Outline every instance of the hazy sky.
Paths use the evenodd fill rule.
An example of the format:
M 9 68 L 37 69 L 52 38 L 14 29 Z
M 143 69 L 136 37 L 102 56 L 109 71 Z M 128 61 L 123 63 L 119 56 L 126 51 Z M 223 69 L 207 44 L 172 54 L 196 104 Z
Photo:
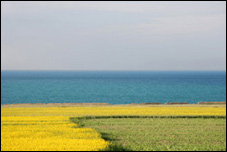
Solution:
M 138 2 L 44 2 L 15 2 L 1 1 L 1 69 L 5 70 L 105 70 L 226 70 L 226 2 Z

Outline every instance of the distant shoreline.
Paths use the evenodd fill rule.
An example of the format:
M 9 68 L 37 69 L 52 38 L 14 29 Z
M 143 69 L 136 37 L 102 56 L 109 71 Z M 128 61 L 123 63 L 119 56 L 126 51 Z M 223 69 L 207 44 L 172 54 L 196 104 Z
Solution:
M 196 105 L 222 105 L 226 104 L 226 101 L 211 101 L 209 102 L 200 102 L 191 104 L 187 102 L 167 102 L 164 104 L 158 102 L 154 103 L 140 103 L 122 104 L 114 104 L 112 105 L 108 103 L 27 103 L 9 104 L 1 104 L 1 107 L 62 107 L 79 106 L 120 106 L 118 105 L 125 106 L 164 106 L 164 105 L 168 106 L 172 105 L 179 106 Z

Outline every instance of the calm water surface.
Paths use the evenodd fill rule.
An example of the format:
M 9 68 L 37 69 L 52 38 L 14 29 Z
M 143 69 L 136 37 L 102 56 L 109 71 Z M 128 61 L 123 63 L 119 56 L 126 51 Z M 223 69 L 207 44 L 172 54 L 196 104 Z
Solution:
M 1 71 L 1 104 L 24 103 L 65 103 L 76 102 L 80 103 L 85 102 L 94 102 L 116 104 L 141 103 L 144 102 L 159 102 L 163 103 L 168 102 L 183 102 L 196 103 L 199 101 L 226 101 L 226 71 L 218 71 L 200 72 L 192 71 L 188 72 L 170 71 L 124 71 Z

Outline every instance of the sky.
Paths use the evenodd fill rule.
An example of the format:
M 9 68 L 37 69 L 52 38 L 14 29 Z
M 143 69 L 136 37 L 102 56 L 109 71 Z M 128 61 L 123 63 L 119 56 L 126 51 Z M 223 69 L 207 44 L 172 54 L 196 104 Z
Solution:
M 156 1 L 130 2 L 125 1 L 107 2 L 98 1 L 94 2 L 90 1 L 85 2 L 71 1 L 64 2 L 64 1 L 47 2 L 43 1 L 18 1 L 1 1 L 1 70 L 226 70 L 226 1 L 180 2 L 160 2 Z

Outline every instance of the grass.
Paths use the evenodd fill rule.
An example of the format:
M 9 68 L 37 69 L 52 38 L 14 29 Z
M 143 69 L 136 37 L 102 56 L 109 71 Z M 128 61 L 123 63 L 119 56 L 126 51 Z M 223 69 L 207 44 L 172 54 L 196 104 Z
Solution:
M 226 116 L 220 117 L 195 117 L 197 116 L 191 117 L 182 117 L 156 117 L 148 116 L 150 117 L 142 116 L 118 116 L 104 117 L 100 116 L 96 117 L 91 117 L 71 118 L 71 121 L 74 121 L 82 127 L 94 128 L 95 129 L 102 134 L 102 138 L 112 142 L 112 145 L 106 150 L 109 151 L 215 151 L 226 151 Z

